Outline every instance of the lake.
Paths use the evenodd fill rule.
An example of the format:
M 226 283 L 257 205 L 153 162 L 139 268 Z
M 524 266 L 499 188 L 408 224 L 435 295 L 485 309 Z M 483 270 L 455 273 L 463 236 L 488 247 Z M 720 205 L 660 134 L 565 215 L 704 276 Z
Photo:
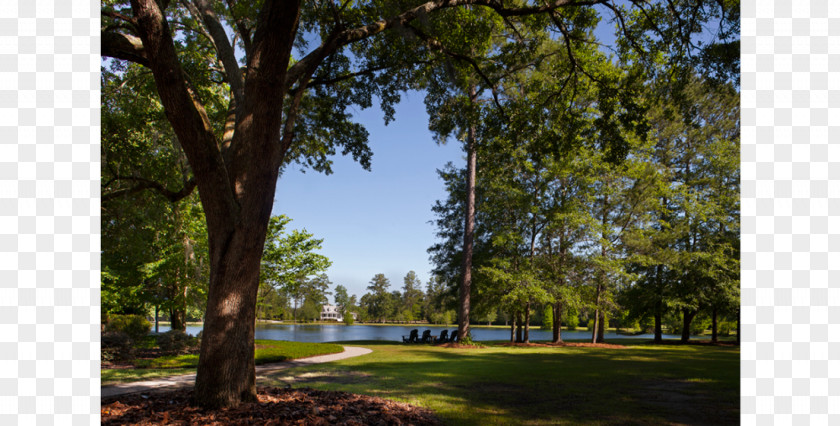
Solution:
M 412 329 L 418 329 L 421 335 L 426 328 L 432 330 L 432 335 L 439 336 L 442 330 L 447 329 L 450 333 L 458 328 L 424 325 L 387 325 L 383 326 L 367 325 L 313 325 L 269 324 L 260 323 L 256 325 L 255 339 L 295 341 L 300 342 L 322 342 L 364 340 L 402 341 L 402 336 L 408 336 Z M 472 326 L 471 331 L 474 340 L 482 341 L 497 340 L 510 340 L 510 328 L 484 328 Z M 550 330 L 541 330 L 537 328 L 530 328 L 530 341 L 551 340 L 552 334 Z M 562 331 L 563 340 L 586 339 L 591 339 L 591 332 L 585 331 Z M 630 338 L 653 339 L 653 334 L 644 334 L 636 336 L 619 335 L 613 332 L 606 332 L 605 339 L 619 339 Z M 195 336 L 203 328 L 199 326 L 188 326 L 186 332 Z M 680 339 L 678 335 L 663 334 L 663 339 Z M 169 326 L 159 325 L 160 333 L 170 330 Z M 708 339 L 708 336 L 692 336 L 692 339 Z

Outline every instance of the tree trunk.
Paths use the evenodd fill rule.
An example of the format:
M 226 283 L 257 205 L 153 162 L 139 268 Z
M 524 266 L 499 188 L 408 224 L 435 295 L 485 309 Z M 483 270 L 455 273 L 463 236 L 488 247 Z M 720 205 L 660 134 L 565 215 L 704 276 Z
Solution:
M 206 314 L 195 386 L 194 399 L 206 408 L 235 406 L 240 402 L 256 401 L 255 365 L 254 360 L 254 337 L 256 314 L 256 301 L 259 279 L 260 263 L 267 225 L 271 209 L 270 198 L 265 213 L 261 226 L 252 222 L 246 229 L 240 228 L 229 237 L 218 262 L 211 264 L 210 281 Z M 211 242 L 211 251 L 214 246 Z
M 523 343 L 529 343 L 530 313 L 530 301 L 525 304 L 524 332 Z
M 561 302 L 555 302 L 552 312 L 553 316 L 552 337 L 552 343 L 563 343 L 562 336 L 562 329 L 561 325 L 562 317 L 562 306 Z
M 602 309 L 599 313 L 600 316 L 598 324 L 597 343 L 603 343 L 604 341 L 604 331 L 605 329 L 606 317 L 605 313 Z
M 683 327 L 681 339 L 681 343 L 688 343 L 690 338 L 690 325 L 693 319 L 697 313 L 697 311 L 690 311 L 687 309 L 683 309 Z
M 176 330 L 185 331 L 186 326 L 185 319 L 185 310 L 178 308 L 174 307 L 170 309 L 170 314 L 171 330 Z
M 159 333 L 159 305 L 155 305 L 155 332 L 156 334 Z
M 654 335 L 654 343 L 661 344 L 662 342 L 662 303 L 661 292 L 660 297 L 657 299 L 656 304 L 654 316 L 655 320 Z M 660 290 L 664 288 L 663 282 L 662 269 L 662 264 L 657 265 L 656 276 L 656 281 Z M 664 200 L 663 203 L 664 206 Z
M 464 234 L 463 245 L 463 257 L 461 271 L 461 278 L 459 298 L 458 327 L 458 341 L 464 339 L 469 332 L 470 312 L 470 299 L 471 277 L 475 220 L 475 191 L 476 169 L 476 131 L 475 126 L 470 124 L 467 134 L 467 173 Z M 475 102 L 477 97 L 475 85 L 471 85 L 469 89 L 469 98 L 471 104 Z
M 592 332 L 591 343 L 597 343 L 599 325 L 600 319 L 601 289 L 601 285 L 599 282 L 596 287 L 595 313 Z
M 515 330 L 516 322 L 515 313 L 511 311 L 510 316 L 510 321 L 509 319 L 510 325 L 510 342 L 513 343 L 515 342 Z
M 718 341 L 718 335 L 717 330 L 718 326 L 717 321 L 717 308 L 713 306 L 712 315 L 712 331 L 711 342 L 713 343 L 717 343 Z
M 517 322 L 516 331 L 516 338 L 515 342 L 517 343 L 521 343 L 522 341 L 522 314 L 521 312 L 517 312 L 516 317 L 516 324 Z
M 654 343 L 658 344 L 662 343 L 662 316 L 661 312 L 658 308 L 654 315 L 655 322 L 654 333 Z

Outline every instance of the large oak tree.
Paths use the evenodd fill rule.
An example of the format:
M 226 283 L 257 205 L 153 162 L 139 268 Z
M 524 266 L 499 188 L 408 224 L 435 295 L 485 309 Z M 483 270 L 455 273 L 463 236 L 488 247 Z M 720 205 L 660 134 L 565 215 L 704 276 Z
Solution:
M 432 39 L 408 36 L 408 26 L 433 28 L 429 21 L 448 18 L 453 29 L 458 26 L 457 15 L 446 13 L 464 7 L 481 7 L 511 23 L 528 15 L 545 14 L 562 8 L 601 7 L 618 12 L 620 8 L 605 0 L 551 0 L 545 1 L 463 0 L 343 2 L 286 0 L 241 1 L 231 0 L 132 0 L 128 2 L 109 0 L 103 6 L 102 55 L 142 66 L 151 73 L 168 122 L 189 163 L 191 176 L 182 190 L 144 181 L 129 189 L 152 189 L 164 195 L 185 195 L 197 188 L 207 223 L 210 272 L 204 332 L 194 394 L 197 404 L 208 407 L 234 406 L 241 401 L 255 399 L 254 322 L 261 258 L 279 172 L 292 160 L 329 172 L 329 156 L 339 148 L 368 167 L 370 158 L 365 129 L 351 121 L 347 109 L 350 105 L 369 106 L 373 96 L 380 97 L 387 119 L 393 115 L 393 104 L 399 100 L 399 92 L 413 86 L 421 64 L 430 61 L 436 33 Z M 728 13 L 734 2 L 669 1 L 632 3 L 627 6 L 627 25 L 638 23 L 635 35 L 624 29 L 628 36 L 641 37 L 651 26 L 644 13 L 660 11 L 679 20 L 674 28 L 689 42 L 695 15 Z M 213 81 L 230 90 L 228 110 L 224 123 L 212 122 L 202 81 Z

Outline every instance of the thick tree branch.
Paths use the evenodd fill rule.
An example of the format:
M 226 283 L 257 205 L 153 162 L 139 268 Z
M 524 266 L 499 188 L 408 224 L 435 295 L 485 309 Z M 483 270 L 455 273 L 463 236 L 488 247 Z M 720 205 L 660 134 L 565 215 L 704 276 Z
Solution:
M 585 1 L 563 0 L 558 0 L 536 7 L 509 8 L 504 6 L 497 0 L 435 0 L 420 5 L 391 18 L 383 19 L 368 25 L 342 31 L 336 38 L 336 42 L 329 44 L 323 44 L 311 52 L 290 68 L 286 76 L 285 83 L 286 87 L 292 87 L 301 77 L 305 69 L 311 66 L 311 62 L 318 62 L 316 58 L 329 56 L 342 46 L 365 39 L 397 26 L 404 26 L 418 17 L 439 10 L 467 5 L 484 6 L 492 9 L 502 17 L 515 16 L 524 16 L 542 13 L 562 7 L 576 7 L 601 4 L 607 0 L 589 0 Z
M 112 179 L 104 186 L 108 186 L 115 181 L 129 181 L 138 182 L 134 187 L 117 190 L 107 194 L 103 194 L 101 198 L 102 202 L 106 202 L 122 196 L 128 195 L 146 190 L 153 190 L 164 197 L 172 203 L 176 202 L 190 195 L 196 187 L 196 183 L 194 179 L 186 181 L 183 188 L 177 191 L 170 190 L 160 183 L 147 179 L 139 177 L 127 176 L 117 176 Z
M 149 63 L 144 46 L 140 38 L 126 34 L 114 32 L 103 32 L 101 39 L 101 52 L 102 56 L 125 60 L 149 67 Z
M 201 15 L 202 20 L 214 43 L 218 57 L 225 69 L 225 73 L 233 95 L 238 104 L 242 104 L 244 95 L 244 79 L 238 63 L 235 57 L 233 48 L 221 23 L 207 0 L 193 0 L 194 4 Z
M 226 3 L 236 26 L 237 32 L 242 41 L 245 52 L 246 62 L 251 55 L 252 49 L 251 30 L 247 26 L 244 20 L 234 15 L 234 0 L 226 0 Z
M 300 16 L 300 0 L 283 1 L 277 0 L 266 0 L 260 12 L 252 43 L 252 53 L 249 58 L 246 72 L 244 104 L 241 113 L 242 119 L 238 120 L 229 152 L 231 172 L 230 179 L 238 199 L 248 198 L 249 208 L 268 209 L 265 214 L 270 215 L 270 204 L 265 207 L 257 189 L 248 194 L 247 187 L 265 185 L 275 186 L 278 167 L 276 160 L 282 124 L 282 113 L 288 88 L 283 84 L 291 56 L 291 52 Z
M 228 221 L 237 217 L 239 209 L 230 186 L 227 170 L 207 114 L 194 92 L 189 86 L 177 56 L 169 28 L 163 13 L 156 0 L 132 0 L 131 5 L 138 23 L 140 36 L 143 41 L 161 101 L 168 119 L 189 161 L 202 196 L 209 227 L 228 228 L 233 225 Z

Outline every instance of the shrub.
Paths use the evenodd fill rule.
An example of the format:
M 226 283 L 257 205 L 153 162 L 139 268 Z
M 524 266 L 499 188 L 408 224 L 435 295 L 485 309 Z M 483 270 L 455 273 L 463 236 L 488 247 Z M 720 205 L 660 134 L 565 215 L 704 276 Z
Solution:
M 468 331 L 466 336 L 462 339 L 460 339 L 457 343 L 465 345 L 470 345 L 475 346 L 476 344 L 473 340 L 471 333 L 471 331 Z
M 719 321 L 718 324 L 718 331 L 720 335 L 725 336 L 729 336 L 736 327 L 736 325 L 734 322 L 726 321 Z
M 197 339 L 180 330 L 171 330 L 157 336 L 157 344 L 162 351 L 169 352 L 179 353 L 184 351 L 190 347 L 196 344 Z
M 349 312 L 345 312 L 344 315 L 344 321 L 345 325 L 353 325 L 354 323 L 354 319 L 353 315 Z
M 122 332 L 128 335 L 133 340 L 139 340 L 150 332 L 151 328 L 151 324 L 146 319 L 139 315 L 112 315 L 105 327 L 105 332 Z
M 101 343 L 101 353 L 102 361 L 110 362 L 116 360 L 127 360 L 133 358 L 134 352 L 133 342 L 131 338 L 127 333 L 120 331 L 107 331 L 102 334 Z
M 702 335 L 705 331 L 711 327 L 711 319 L 704 317 L 700 317 L 699 315 L 691 322 L 689 329 L 691 335 Z

